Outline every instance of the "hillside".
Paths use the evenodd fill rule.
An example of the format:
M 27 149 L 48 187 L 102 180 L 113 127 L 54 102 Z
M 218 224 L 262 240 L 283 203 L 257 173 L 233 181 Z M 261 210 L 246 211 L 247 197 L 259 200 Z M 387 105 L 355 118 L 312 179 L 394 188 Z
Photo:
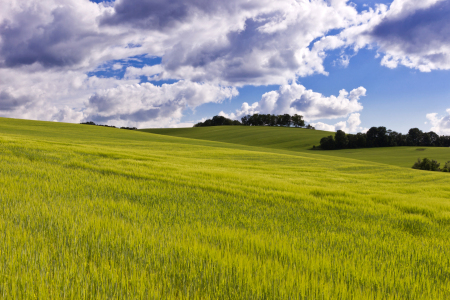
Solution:
M 140 131 L 158 134 L 204 140 L 208 140 L 228 143 L 289 151 L 314 153 L 319 155 L 323 155 L 349 158 L 393 165 L 410 168 L 417 159 L 427 157 L 436 160 L 442 164 L 450 160 L 450 148 L 438 147 L 395 147 L 352 149 L 348 149 L 328 151 L 321 150 L 317 151 L 310 150 L 313 145 L 320 145 L 320 138 L 330 135 L 334 135 L 334 133 L 325 131 L 311 130 L 297 128 L 234 126 L 217 126 L 213 127 L 190 128 L 168 129 L 144 129 Z
M 358 160 L 321 155 L 313 151 L 297 152 L 176 137 L 94 126 L 8 119 L 0 118 L 0 298 L 9 299 L 187 299 L 446 299 L 450 297 L 450 243 L 450 175 L 436 172 L 425 172 Z
M 158 134 L 189 138 L 222 142 L 251 146 L 298 151 L 311 148 L 315 145 L 320 145 L 320 138 L 334 133 L 323 131 L 298 128 L 272 127 L 258 126 L 212 126 L 210 127 L 176 128 L 172 129 L 143 129 L 139 131 Z

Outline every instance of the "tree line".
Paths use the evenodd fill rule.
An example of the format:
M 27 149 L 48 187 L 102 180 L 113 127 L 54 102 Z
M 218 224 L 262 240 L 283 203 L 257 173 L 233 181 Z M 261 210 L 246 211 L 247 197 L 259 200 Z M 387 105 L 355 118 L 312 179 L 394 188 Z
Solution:
M 87 121 L 89 122 L 83 122 L 79 124 L 90 125 L 106 127 L 117 128 L 122 129 L 133 130 L 137 130 L 137 128 L 135 127 L 118 127 L 110 125 L 97 124 L 92 121 Z
M 296 114 L 292 116 L 288 114 L 279 115 L 271 114 L 254 114 L 252 115 L 247 115 L 241 118 L 241 123 L 237 120 L 232 120 L 222 116 L 215 116 L 211 119 L 208 119 L 203 122 L 199 122 L 193 126 L 195 127 L 216 126 L 227 125 L 259 126 L 270 126 L 293 127 L 303 127 L 309 129 L 316 129 L 310 125 L 305 126 L 305 123 L 302 116 Z
M 290 126 L 297 127 L 304 127 L 305 123 L 302 116 L 296 114 L 292 116 L 288 114 L 279 115 L 271 114 L 254 114 L 252 115 L 248 115 L 241 118 L 242 124 L 248 126 L 271 126 L 292 127 Z
M 389 130 L 382 126 L 380 127 L 371 127 L 366 133 L 348 134 L 341 130 L 336 131 L 334 138 L 332 135 L 320 139 L 320 148 L 326 150 L 360 148 L 383 147 L 408 146 L 421 146 L 444 147 L 450 147 L 450 136 L 439 135 L 432 131 L 428 132 L 423 132 L 417 128 L 411 128 L 408 132 L 408 134 L 404 134 Z

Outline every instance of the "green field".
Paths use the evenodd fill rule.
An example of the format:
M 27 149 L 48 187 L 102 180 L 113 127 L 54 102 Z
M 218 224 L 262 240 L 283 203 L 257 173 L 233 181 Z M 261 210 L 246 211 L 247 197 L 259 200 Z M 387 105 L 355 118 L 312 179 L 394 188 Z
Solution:
M 306 152 L 311 153 L 313 145 L 320 146 L 320 139 L 326 136 L 335 134 L 332 132 L 294 128 L 269 127 L 249 126 L 216 126 L 214 127 L 184 128 L 170 129 L 145 129 L 141 131 L 152 133 L 196 139 L 207 140 L 236 144 L 298 152 Z M 450 161 L 450 148 L 446 147 L 386 147 L 384 148 L 348 149 L 329 151 L 315 151 L 316 154 L 349 158 L 388 164 L 410 168 L 416 162 L 418 158 L 428 158 L 437 160 L 443 166 L 445 162 Z
M 299 140 L 279 150 L 264 132 L 259 140 L 266 139 L 265 143 L 248 141 L 242 145 L 93 126 L 7 119 L 0 118 L 0 299 L 450 299 L 450 177 L 448 173 L 422 171 L 373 162 L 333 156 L 324 151 L 288 151 L 298 145 L 308 148 L 306 140 Z M 277 128 L 272 138 L 290 134 L 290 129 Z M 317 132 L 311 131 L 311 141 Z

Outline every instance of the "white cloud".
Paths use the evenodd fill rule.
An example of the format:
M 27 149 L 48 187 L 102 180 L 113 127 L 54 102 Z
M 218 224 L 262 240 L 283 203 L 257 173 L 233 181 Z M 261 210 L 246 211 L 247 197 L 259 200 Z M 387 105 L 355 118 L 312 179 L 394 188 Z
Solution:
M 315 127 L 316 130 L 331 131 L 336 131 L 336 127 L 334 125 L 330 125 L 325 123 L 319 122 L 315 123 L 311 123 L 311 125 Z
M 159 50 L 163 58 L 162 65 L 165 71 L 160 75 L 166 79 L 188 79 L 194 81 L 211 81 L 226 85 L 241 86 L 247 84 L 259 85 L 272 84 L 285 84 L 291 79 L 316 73 L 327 74 L 322 65 L 324 54 L 319 51 L 312 51 L 308 48 L 314 40 L 323 36 L 331 30 L 359 23 L 359 16 L 355 8 L 344 1 L 305 1 L 281 0 L 276 2 L 269 0 L 242 0 L 220 1 L 176 0 L 169 2 L 138 0 L 123 0 L 115 3 L 114 9 L 105 11 L 100 19 L 102 27 L 117 28 L 128 28 L 143 35 L 139 43 L 144 49 L 150 45 Z M 158 39 L 148 40 L 154 34 L 158 32 Z
M 430 122 L 432 126 L 431 131 L 433 131 L 440 135 L 450 135 L 450 109 L 445 110 L 447 111 L 448 115 L 443 117 L 438 117 L 438 113 L 430 113 L 426 115 L 426 117 Z
M 360 87 L 353 90 L 349 93 L 345 90 L 341 90 L 338 96 L 333 96 L 327 97 L 319 93 L 307 89 L 303 86 L 294 82 L 293 84 L 280 86 L 279 90 L 265 93 L 259 102 L 255 102 L 251 106 L 247 103 L 243 103 L 241 108 L 231 115 L 227 116 L 234 118 L 239 118 L 245 115 L 254 113 L 275 114 L 282 114 L 287 113 L 292 115 L 297 114 L 303 115 L 304 119 L 308 121 L 319 119 L 332 119 L 345 117 L 354 112 L 360 111 L 364 108 L 359 101 L 361 97 L 366 95 L 366 88 Z
M 238 95 L 237 88 L 224 87 L 208 83 L 195 83 L 187 81 L 180 81 L 173 84 L 165 84 L 158 86 L 148 83 L 139 84 L 138 79 L 120 80 L 113 78 L 106 78 L 90 77 L 80 72 L 43 71 L 35 72 L 27 76 L 20 76 L 20 70 L 8 69 L 0 71 L 0 81 L 5 85 L 0 87 L 0 116 L 8 117 L 67 122 L 94 121 L 99 123 L 120 126 L 153 127 L 174 127 L 180 120 L 183 112 L 187 109 L 194 109 L 201 104 L 211 102 L 219 103 L 225 99 Z
M 239 94 L 235 88 L 222 87 L 206 83 L 202 84 L 185 81 L 180 81 L 173 84 L 164 84 L 161 86 L 156 86 L 150 83 L 146 83 L 130 85 L 122 85 L 118 87 L 99 91 L 90 97 L 83 112 L 85 120 L 92 120 L 95 122 L 120 125 L 125 124 L 138 127 L 170 127 L 179 122 L 182 116 L 182 112 L 188 108 L 194 108 L 201 104 L 211 102 L 219 103 L 225 99 L 230 98 Z
M 96 116 L 105 120 L 121 122 L 125 124 L 162 124 L 173 127 L 186 107 L 193 108 L 208 102 L 218 102 L 237 94 L 235 88 L 247 85 L 281 85 L 279 90 L 264 94 L 260 101 L 251 105 L 245 104 L 233 117 L 253 112 L 272 113 L 301 113 L 308 120 L 345 117 L 363 109 L 358 99 L 366 93 L 362 87 L 348 93 L 343 90 L 336 96 L 326 97 L 296 84 L 289 84 L 300 77 L 315 74 L 327 74 L 323 62 L 329 50 L 351 46 L 355 51 L 369 45 L 376 45 L 383 56 L 382 63 L 392 69 L 400 64 L 423 71 L 438 69 L 450 69 L 450 46 L 449 1 L 425 0 L 395 0 L 389 8 L 383 4 L 359 14 L 351 2 L 344 0 L 278 0 L 210 0 L 122 0 L 111 3 L 94 3 L 87 0 L 0 0 L 0 116 L 78 122 L 81 118 Z M 163 58 L 161 64 L 153 66 L 134 67 L 116 62 L 138 55 Z M 126 69 L 124 79 L 88 77 L 89 72 L 96 70 L 109 62 L 112 70 Z M 141 75 L 151 80 L 178 80 L 182 82 L 162 87 L 139 84 Z M 352 57 L 344 52 L 338 62 L 345 67 Z M 342 30 L 338 35 L 326 36 L 334 30 Z M 353 128 L 349 119 L 345 126 Z M 197 96 L 184 96 L 191 92 Z M 163 89 L 168 96 L 161 95 Z
M 320 49 L 334 49 L 342 47 L 351 47 L 355 50 L 375 46 L 382 55 L 381 64 L 389 68 L 395 68 L 400 65 L 426 72 L 433 70 L 450 70 L 450 64 L 450 12 L 450 1 L 436 0 L 394 0 L 388 9 L 381 4 L 376 11 L 369 12 L 366 19 L 361 15 L 361 23 L 355 26 L 350 26 L 342 31 L 339 35 L 332 37 L 326 37 L 314 45 Z
M 170 115 L 179 120 L 183 106 L 194 107 L 207 102 L 220 102 L 224 98 L 237 94 L 233 87 L 246 85 L 287 84 L 290 80 L 316 73 L 326 74 L 322 64 L 325 54 L 321 51 L 309 49 L 310 43 L 334 29 L 347 27 L 358 22 L 359 16 L 356 10 L 344 1 L 242 0 L 220 1 L 174 0 L 169 3 L 157 0 L 123 0 L 112 3 L 94 3 L 87 0 L 28 0 L 0 0 L 0 93 L 3 93 L 0 115 L 36 119 L 79 122 L 81 116 L 90 116 L 93 103 L 103 97 L 123 111 L 121 122 L 128 117 L 131 123 L 138 117 L 130 109 L 139 106 L 136 99 L 123 96 L 130 93 L 140 99 L 150 99 L 138 93 L 158 93 L 159 89 L 140 84 L 140 88 L 130 88 L 139 83 L 140 76 L 146 76 L 152 80 L 174 79 L 192 83 L 188 90 L 196 84 L 207 91 L 220 91 L 194 98 L 187 97 L 182 104 L 176 105 L 172 98 L 159 96 L 160 114 L 164 108 L 173 109 Z M 87 73 L 96 70 L 111 61 L 125 60 L 137 55 L 162 57 L 162 63 L 156 66 L 128 67 L 124 79 L 87 77 Z M 108 117 L 110 106 L 98 105 L 96 112 L 98 116 Z M 124 69 L 126 64 L 117 63 L 110 65 L 112 70 Z M 174 89 L 182 84 L 173 84 Z
M 334 131 L 341 130 L 347 133 L 365 132 L 369 129 L 358 126 L 361 124 L 360 115 L 359 113 L 352 113 L 346 121 L 341 121 L 333 125 L 331 125 L 324 123 L 321 122 L 311 123 L 312 127 L 313 126 L 318 130 L 330 131 Z

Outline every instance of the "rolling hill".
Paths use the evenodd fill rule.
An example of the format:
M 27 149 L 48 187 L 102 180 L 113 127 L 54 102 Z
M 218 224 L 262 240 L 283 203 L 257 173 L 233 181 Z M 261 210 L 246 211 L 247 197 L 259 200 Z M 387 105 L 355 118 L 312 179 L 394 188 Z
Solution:
M 450 297 L 450 199 L 450 176 L 444 173 L 419 171 L 390 165 L 320 154 L 315 151 L 292 151 L 84 125 L 7 119 L 0 118 L 0 299 L 106 299 L 446 299 Z M 297 143 L 307 148 L 307 141 Z M 274 139 L 282 133 L 275 131 Z
M 270 149 L 276 149 L 297 152 L 306 152 L 311 153 L 313 145 L 320 146 L 320 139 L 326 136 L 335 134 L 330 132 L 297 128 L 234 126 L 215 126 L 213 127 L 187 128 L 169 129 L 144 129 L 140 131 L 158 134 L 204 140 L 208 140 L 241 145 L 245 145 Z M 410 168 L 419 157 L 422 158 L 427 157 L 436 160 L 442 164 L 450 160 L 450 148 L 445 147 L 386 147 L 382 148 L 347 149 L 328 151 L 319 150 L 314 152 L 315 154 L 355 159 L 388 164 L 393 165 Z

